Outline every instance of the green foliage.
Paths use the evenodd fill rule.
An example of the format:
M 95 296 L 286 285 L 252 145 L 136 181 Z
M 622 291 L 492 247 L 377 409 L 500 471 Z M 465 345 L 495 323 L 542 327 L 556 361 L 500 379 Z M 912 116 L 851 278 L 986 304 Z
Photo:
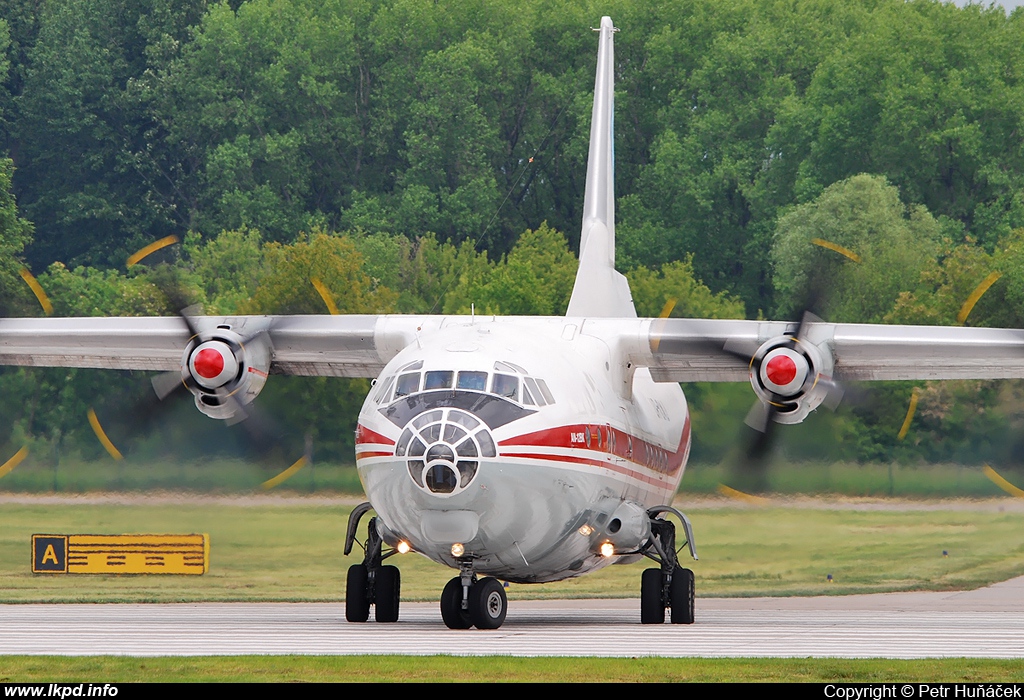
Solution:
M 671 316 L 689 318 L 744 318 L 744 306 L 741 300 L 724 292 L 714 294 L 694 275 L 692 254 L 683 261 L 668 263 L 656 271 L 641 267 L 631 270 L 627 276 L 637 311 L 640 316 L 655 317 L 660 315 L 668 302 L 674 300 Z
M 922 273 L 921 283 L 915 290 L 902 294 L 887 321 L 903 323 L 926 323 L 944 325 L 957 324 L 962 313 L 968 313 L 964 321 L 967 325 L 998 327 L 1024 327 L 1024 227 L 1015 230 L 998 242 L 991 253 L 968 238 L 954 246 L 950 243 L 937 259 L 929 261 Z
M 32 308 L 35 303 L 19 274 L 24 265 L 23 258 L 25 248 L 32 241 L 33 227 L 31 223 L 20 217 L 16 203 L 11 191 L 13 164 L 10 159 L 4 158 L 0 160 L 0 301 L 0 310 L 7 314 L 25 311 Z
M 129 275 L 113 270 L 99 270 L 87 267 L 80 267 L 70 270 L 62 263 L 56 262 L 39 279 L 40 283 L 46 290 L 54 306 L 54 314 L 58 316 L 149 316 L 162 315 L 176 312 L 169 307 L 167 296 L 144 274 Z
M 241 305 L 241 313 L 277 313 L 281 314 L 326 313 L 328 306 L 313 284 L 314 279 L 322 283 L 340 313 L 385 313 L 393 309 L 396 295 L 386 288 L 373 286 L 369 277 L 364 271 L 362 258 L 349 239 L 315 230 L 308 238 L 303 237 L 293 244 L 269 243 L 263 247 L 264 265 L 257 287 L 251 298 Z
M 257 287 L 263 264 L 263 251 L 260 233 L 254 230 L 242 229 L 221 232 L 217 237 L 204 240 L 198 233 L 192 232 L 185 239 L 183 249 L 187 257 L 195 286 L 200 290 L 205 312 L 209 314 L 236 314 L 251 299 Z
M 881 177 L 858 175 L 830 186 L 811 202 L 798 206 L 778 220 L 772 255 L 778 314 L 782 317 L 795 318 L 805 309 L 813 308 L 827 319 L 836 322 L 881 322 L 890 311 L 900 293 L 916 286 L 921 270 L 938 253 L 939 225 L 923 206 L 906 206 L 900 201 L 898 191 Z M 815 245 L 814 239 L 840 246 L 860 258 L 855 261 L 834 250 Z
M 400 285 L 399 310 L 409 313 L 438 313 L 445 309 L 445 300 L 449 291 L 457 285 L 475 285 L 477 280 L 488 277 L 493 266 L 488 260 L 486 253 L 478 253 L 470 242 L 465 241 L 459 246 L 441 242 L 431 233 L 417 239 L 413 245 L 403 248 L 403 254 L 398 262 Z
M 40 231 L 30 256 L 33 265 L 42 267 L 58 259 L 71 265 L 115 266 L 154 234 L 158 237 L 182 225 L 181 213 L 162 191 L 170 174 L 155 167 L 153 147 L 147 144 L 153 125 L 144 102 L 135 91 L 135 79 L 156 66 L 163 53 L 155 50 L 156 44 L 166 48 L 186 38 L 188 26 L 206 7 L 206 0 L 186 0 L 170 10 L 162 0 L 70 0 L 66 2 L 44 3 L 38 13 L 38 33 L 19 70 L 24 76 L 20 94 L 16 96 L 17 122 L 11 127 L 17 139 L 11 146 L 20 169 L 17 180 L 19 200 Z
M 669 297 L 678 299 L 673 316 L 795 315 L 819 289 L 828 320 L 953 323 L 966 298 L 993 270 L 1003 274 L 970 313 L 969 325 L 1019 326 L 1024 319 L 1024 143 L 1018 138 L 1024 85 L 1024 22 L 998 8 L 919 0 L 852 3 L 833 0 L 658 0 L 641 4 L 478 0 L 259 0 L 210 3 L 206 0 L 72 0 L 42 3 L 4 0 L 0 2 L 0 134 L 14 164 L 0 166 L 0 286 L 6 314 L 38 313 L 38 305 L 17 273 L 26 257 L 62 315 L 173 313 L 157 289 L 162 271 L 151 262 L 123 274 L 125 256 L 169 232 L 186 240 L 179 259 L 169 256 L 175 278 L 210 314 L 264 311 L 326 312 L 309 278 L 318 275 L 343 311 L 562 313 L 572 286 L 589 136 L 595 41 L 587 28 L 609 13 L 616 23 L 616 190 L 619 196 L 618 257 L 642 315 L 658 315 Z M 985 412 L 941 410 L 943 424 L 920 422 L 920 439 L 896 444 L 891 424 L 900 422 L 910 385 L 882 389 L 885 406 L 829 419 L 839 445 L 860 457 L 1016 453 L 1007 428 L 1018 421 L 1006 395 L 973 383 L 938 396 Z M 19 431 L 73 443 L 72 415 L 17 409 Z M 112 388 L 56 371 L 39 397 L 108 395 Z M 863 257 L 859 264 L 808 243 L 815 236 L 843 245 Z M 328 401 L 329 388 L 310 385 L 289 401 Z M 32 374 L 10 369 L 0 381 L 22 391 Z M 330 410 L 350 411 L 357 390 Z M 307 430 L 296 412 L 293 429 Z
M 506 258 L 489 268 L 487 276 L 461 276 L 458 284 L 446 297 L 444 307 L 447 313 L 469 313 L 472 302 L 478 313 L 514 315 L 564 315 L 572 290 L 578 265 L 576 257 L 569 251 L 567 242 L 563 235 L 545 224 L 536 230 L 524 232 Z

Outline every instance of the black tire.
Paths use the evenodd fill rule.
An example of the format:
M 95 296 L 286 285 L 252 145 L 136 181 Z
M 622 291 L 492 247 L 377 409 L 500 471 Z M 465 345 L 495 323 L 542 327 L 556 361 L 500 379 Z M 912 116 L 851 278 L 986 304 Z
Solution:
M 360 564 L 349 566 L 347 575 L 346 598 L 346 619 L 350 622 L 366 622 L 369 617 L 369 611 L 370 605 L 367 590 L 368 571 L 366 565 Z
M 380 622 L 397 622 L 399 617 L 400 593 L 400 572 L 398 567 L 386 565 L 380 567 L 375 576 L 375 621 Z
M 462 609 L 462 585 L 460 577 L 455 577 L 446 584 L 441 594 L 440 605 L 442 618 L 446 626 L 450 629 L 469 629 L 473 624 L 468 612 Z
M 471 587 L 469 594 L 469 607 L 470 617 L 474 625 L 479 629 L 496 629 L 500 627 L 506 617 L 507 609 L 507 598 L 502 583 L 493 577 L 487 577 L 479 581 Z
M 660 624 L 665 622 L 665 607 L 662 598 L 662 571 L 656 567 L 642 571 L 641 588 L 641 624 Z
M 694 624 L 695 592 L 695 584 L 693 571 L 678 566 L 674 571 L 670 588 L 670 619 L 672 624 Z

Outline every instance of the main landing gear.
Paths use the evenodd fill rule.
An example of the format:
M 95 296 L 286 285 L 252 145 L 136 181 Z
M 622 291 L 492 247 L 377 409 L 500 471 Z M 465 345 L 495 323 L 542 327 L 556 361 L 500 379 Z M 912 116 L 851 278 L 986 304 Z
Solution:
M 473 626 L 479 629 L 497 629 L 504 621 L 507 611 L 507 598 L 502 583 L 493 577 L 477 578 L 472 569 L 472 561 L 460 561 L 460 575 L 451 579 L 444 588 L 441 595 L 440 606 L 443 621 L 449 629 L 468 629 Z
M 377 622 L 397 622 L 399 615 L 400 589 L 401 577 L 398 567 L 382 564 L 384 559 L 394 554 L 394 550 L 383 553 L 383 542 L 378 532 L 376 518 L 371 518 L 368 524 L 368 535 L 364 550 L 363 563 L 350 566 L 347 575 L 346 600 L 346 619 L 350 622 L 365 622 L 369 619 L 370 606 L 374 605 L 374 617 Z M 363 503 L 356 507 L 350 514 L 344 554 L 349 554 L 355 541 L 355 531 L 361 518 L 371 507 L 369 503 Z
M 672 624 L 692 624 L 694 620 L 695 596 L 694 576 L 692 571 L 681 566 L 677 556 L 682 547 L 676 550 L 676 535 L 674 523 L 657 517 L 665 513 L 671 513 L 681 519 L 687 540 L 682 546 L 688 546 L 692 559 L 697 560 L 692 531 L 689 521 L 685 515 L 670 506 L 658 506 L 647 510 L 651 526 L 651 538 L 640 548 L 640 553 L 659 563 L 661 567 L 644 570 L 641 580 L 641 624 L 664 623 L 666 607 L 670 610 L 670 619 Z

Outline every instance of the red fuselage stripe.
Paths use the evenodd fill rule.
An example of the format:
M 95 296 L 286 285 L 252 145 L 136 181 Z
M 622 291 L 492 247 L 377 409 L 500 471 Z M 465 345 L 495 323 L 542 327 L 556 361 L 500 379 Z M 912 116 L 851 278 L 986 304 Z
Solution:
M 356 457 L 357 461 L 359 459 L 379 457 L 392 457 L 394 456 L 392 451 L 364 451 L 362 452 L 357 452 Z
M 521 458 L 536 459 L 568 463 L 584 464 L 607 469 L 617 472 L 646 483 L 659 485 L 667 489 L 670 485 L 662 479 L 644 474 L 638 471 L 603 461 L 589 458 L 552 454 L 530 453 L 503 453 L 499 456 L 510 458 Z
M 673 475 L 681 469 L 688 450 L 690 435 L 690 419 L 687 415 L 678 446 L 675 451 L 671 451 L 607 425 L 578 424 L 541 430 L 507 439 L 498 443 L 502 448 L 518 446 L 592 450 L 613 455 L 666 475 Z
M 395 441 L 358 423 L 356 433 L 356 445 L 367 444 L 373 444 L 394 445 Z

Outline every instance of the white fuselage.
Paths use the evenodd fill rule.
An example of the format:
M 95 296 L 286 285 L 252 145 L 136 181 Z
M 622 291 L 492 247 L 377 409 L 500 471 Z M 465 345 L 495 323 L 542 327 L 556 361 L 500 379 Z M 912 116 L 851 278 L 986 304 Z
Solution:
M 544 582 L 581 575 L 619 559 L 600 556 L 600 544 L 612 541 L 618 554 L 635 551 L 646 536 L 646 507 L 670 503 L 684 472 L 690 445 L 689 417 L 683 393 L 677 384 L 655 384 L 645 369 L 636 370 L 629 385 L 614 377 L 612 351 L 599 338 L 581 333 L 579 320 L 539 318 L 523 324 L 459 318 L 421 335 L 387 364 L 362 406 L 357 434 L 357 467 L 368 498 L 378 514 L 386 541 L 406 540 L 414 550 L 438 562 L 457 567 L 450 547 L 459 542 L 474 559 L 474 571 L 514 582 Z

